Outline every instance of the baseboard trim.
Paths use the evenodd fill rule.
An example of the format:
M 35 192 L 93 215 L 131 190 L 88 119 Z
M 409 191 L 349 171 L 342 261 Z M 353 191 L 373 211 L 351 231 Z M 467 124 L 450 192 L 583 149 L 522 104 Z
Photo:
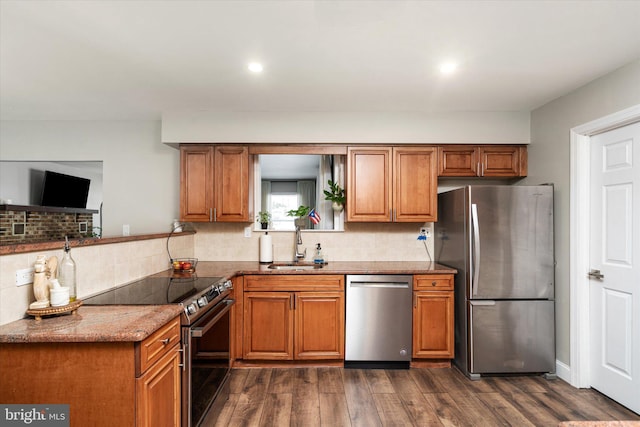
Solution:
M 565 381 L 570 384 L 571 384 L 571 370 L 570 366 L 558 360 L 556 360 L 556 373 L 558 377 L 559 378 Z

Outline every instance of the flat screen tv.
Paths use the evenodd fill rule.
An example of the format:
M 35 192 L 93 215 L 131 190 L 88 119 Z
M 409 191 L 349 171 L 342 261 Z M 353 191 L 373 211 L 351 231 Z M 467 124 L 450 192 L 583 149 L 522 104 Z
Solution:
M 45 170 L 41 206 L 75 208 L 86 208 L 90 184 L 90 179 L 73 176 Z

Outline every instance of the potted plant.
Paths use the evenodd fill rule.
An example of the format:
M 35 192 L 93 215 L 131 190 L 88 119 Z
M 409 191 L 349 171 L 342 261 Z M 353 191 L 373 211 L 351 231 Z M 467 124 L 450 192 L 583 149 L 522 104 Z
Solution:
M 268 229 L 269 224 L 271 219 L 271 214 L 267 211 L 259 211 L 257 215 L 257 222 L 261 223 L 261 228 L 264 229 Z
M 297 217 L 295 221 L 295 224 L 300 227 L 304 227 L 304 222 L 303 218 L 307 216 L 308 215 L 310 211 L 310 207 L 309 207 L 302 205 L 296 209 L 287 211 L 287 216 Z
M 344 190 L 338 183 L 328 179 L 329 190 L 324 190 L 325 200 L 331 201 L 333 210 L 339 212 L 343 209 L 346 199 Z

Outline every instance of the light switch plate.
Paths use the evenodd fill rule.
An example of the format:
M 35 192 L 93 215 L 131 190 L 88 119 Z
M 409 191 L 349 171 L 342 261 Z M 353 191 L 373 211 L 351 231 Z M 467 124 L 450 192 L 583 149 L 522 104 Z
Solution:
M 16 271 L 16 286 L 22 286 L 27 285 L 33 283 L 34 277 L 34 268 L 27 268 L 25 269 L 21 269 Z

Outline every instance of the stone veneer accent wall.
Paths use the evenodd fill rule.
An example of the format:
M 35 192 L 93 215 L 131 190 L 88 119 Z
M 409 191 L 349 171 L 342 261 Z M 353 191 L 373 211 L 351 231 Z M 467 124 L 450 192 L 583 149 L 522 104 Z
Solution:
M 46 212 L 42 211 L 12 210 L 0 211 L 0 245 L 10 244 L 42 242 L 48 241 L 63 240 L 66 235 L 71 239 L 91 237 L 93 229 L 93 215 L 88 213 Z M 81 226 L 84 232 L 80 232 Z

